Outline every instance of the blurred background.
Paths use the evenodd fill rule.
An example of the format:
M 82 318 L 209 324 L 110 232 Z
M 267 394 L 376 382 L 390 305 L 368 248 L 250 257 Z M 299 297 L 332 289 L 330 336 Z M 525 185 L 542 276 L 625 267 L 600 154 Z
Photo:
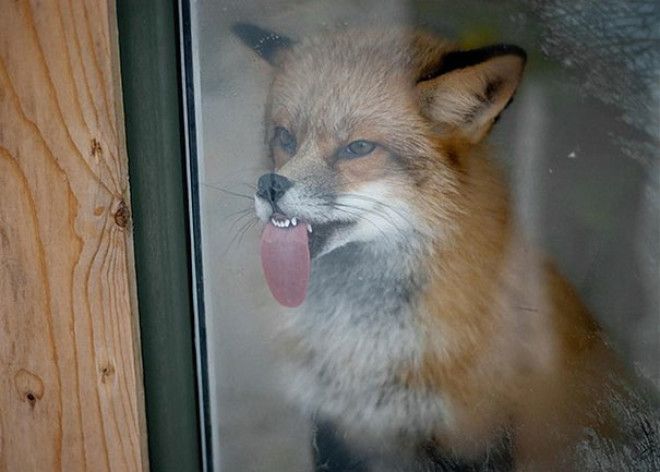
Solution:
M 489 139 L 507 172 L 517 201 L 517 211 L 528 234 L 555 259 L 562 273 L 573 283 L 609 335 L 613 345 L 636 371 L 658 387 L 660 383 L 660 170 L 658 153 L 660 106 L 660 5 L 654 1 L 547 1 L 261 0 L 192 0 L 193 39 L 198 68 L 199 157 L 208 364 L 215 471 L 311 471 L 311 427 L 282 396 L 272 337 L 280 307 L 273 301 L 262 278 L 258 254 L 260 226 L 253 218 L 251 197 L 257 177 L 268 170 L 262 120 L 270 75 L 269 67 L 230 34 L 230 26 L 237 21 L 247 21 L 293 38 L 348 26 L 371 25 L 414 25 L 432 30 L 469 48 L 500 42 L 518 44 L 529 52 L 526 76 L 512 106 L 504 114 Z

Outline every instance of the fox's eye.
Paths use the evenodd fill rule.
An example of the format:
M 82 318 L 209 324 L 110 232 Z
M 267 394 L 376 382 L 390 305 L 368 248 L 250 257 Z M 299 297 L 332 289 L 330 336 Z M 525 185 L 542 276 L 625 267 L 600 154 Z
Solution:
M 277 127 L 275 130 L 275 134 L 274 139 L 276 144 L 280 146 L 284 151 L 291 155 L 295 153 L 297 145 L 295 137 L 286 129 L 282 127 Z
M 376 144 L 368 141 L 362 140 L 358 140 L 353 142 L 352 142 L 347 146 L 339 151 L 339 157 L 344 158 L 352 158 L 364 156 L 369 154 L 376 148 Z

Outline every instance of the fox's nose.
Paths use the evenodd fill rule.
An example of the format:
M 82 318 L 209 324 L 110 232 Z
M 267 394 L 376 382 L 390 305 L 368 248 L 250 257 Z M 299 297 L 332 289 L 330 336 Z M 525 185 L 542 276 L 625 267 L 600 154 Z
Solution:
M 275 173 L 269 173 L 261 176 L 258 181 L 257 195 L 271 203 L 271 205 L 276 205 L 277 202 L 293 184 L 290 180 L 283 176 Z

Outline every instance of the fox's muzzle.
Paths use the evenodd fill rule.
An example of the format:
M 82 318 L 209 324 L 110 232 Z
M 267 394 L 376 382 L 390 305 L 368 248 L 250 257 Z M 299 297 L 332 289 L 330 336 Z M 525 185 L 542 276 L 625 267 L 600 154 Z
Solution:
M 274 210 L 277 206 L 277 203 L 281 197 L 285 194 L 287 190 L 293 186 L 293 182 L 281 175 L 274 173 L 268 173 L 261 176 L 258 181 L 258 186 L 256 194 L 260 197 L 269 202 Z

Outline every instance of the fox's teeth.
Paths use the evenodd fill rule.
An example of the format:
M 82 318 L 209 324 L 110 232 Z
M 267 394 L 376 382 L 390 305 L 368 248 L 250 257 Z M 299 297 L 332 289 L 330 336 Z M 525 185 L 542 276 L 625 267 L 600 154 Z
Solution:
M 288 219 L 280 219 L 272 216 L 270 222 L 275 226 L 281 228 L 287 228 L 291 226 L 296 227 L 300 221 L 295 217 Z M 311 231 L 311 226 L 307 223 L 307 228 L 310 233 Z
M 311 224 L 307 224 L 307 231 L 310 233 L 312 233 L 312 228 Z

